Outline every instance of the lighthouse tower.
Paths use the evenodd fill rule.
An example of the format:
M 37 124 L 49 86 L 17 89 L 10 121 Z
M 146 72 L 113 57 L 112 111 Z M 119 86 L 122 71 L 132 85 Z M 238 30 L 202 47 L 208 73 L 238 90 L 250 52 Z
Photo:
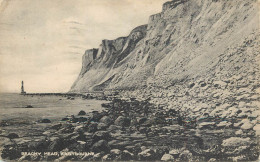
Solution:
M 21 85 L 21 94 L 26 94 L 26 92 L 24 90 L 24 85 L 22 80 Z

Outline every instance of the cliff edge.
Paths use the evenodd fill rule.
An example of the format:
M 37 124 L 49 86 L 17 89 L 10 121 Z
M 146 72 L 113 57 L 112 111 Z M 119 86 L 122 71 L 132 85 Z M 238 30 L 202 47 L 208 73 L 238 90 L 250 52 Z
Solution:
M 173 86 L 177 82 L 188 80 L 197 80 L 201 78 L 216 78 L 224 80 L 236 75 L 242 75 L 243 72 L 258 72 L 257 68 L 258 66 L 256 53 L 259 52 L 257 45 L 259 41 L 259 19 L 257 1 L 253 0 L 246 1 L 242 0 L 175 0 L 167 2 L 163 5 L 161 13 L 150 16 L 148 24 L 140 26 L 131 31 L 127 37 L 121 37 L 114 40 L 103 40 L 99 48 L 87 50 L 83 56 L 82 68 L 79 76 L 71 88 L 71 92 L 80 92 L 106 90 L 116 89 L 127 90 L 161 88 L 165 88 Z M 244 47 L 241 52 L 240 47 Z M 150 95 L 153 92 L 149 91 Z

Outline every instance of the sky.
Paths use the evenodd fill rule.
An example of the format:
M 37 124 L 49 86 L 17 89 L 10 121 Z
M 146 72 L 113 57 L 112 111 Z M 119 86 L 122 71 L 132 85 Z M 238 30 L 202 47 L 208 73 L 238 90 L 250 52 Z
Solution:
M 29 93 L 58 92 L 67 92 L 77 77 L 81 69 L 82 57 L 86 49 L 97 48 L 103 39 L 115 39 L 122 36 L 127 36 L 133 28 L 147 23 L 150 15 L 155 14 L 161 11 L 163 3 L 170 0 L 0 0 L 0 92 L 20 92 L 21 85 L 21 81 L 24 81 L 25 90 Z

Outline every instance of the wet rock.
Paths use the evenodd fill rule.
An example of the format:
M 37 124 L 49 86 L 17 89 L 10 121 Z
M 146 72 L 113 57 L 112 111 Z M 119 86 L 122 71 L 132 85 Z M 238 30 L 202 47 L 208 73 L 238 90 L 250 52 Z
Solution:
M 174 159 L 174 157 L 172 155 L 168 154 L 164 154 L 161 159 L 163 161 L 173 161 Z
M 79 116 L 86 115 L 86 112 L 82 110 L 78 113 Z
M 131 123 L 131 120 L 128 118 L 121 116 L 120 116 L 115 120 L 114 124 L 115 122 L 115 126 L 116 125 L 123 127 L 129 127 Z
M 91 150 L 92 148 L 92 151 L 97 153 L 98 152 L 103 152 L 101 151 L 106 152 L 108 152 L 106 153 L 110 152 L 110 147 L 108 145 L 107 141 L 103 140 L 101 140 L 97 142 L 92 146 Z
M 19 135 L 15 133 L 10 133 L 10 135 L 9 133 L 7 137 L 10 139 L 20 138 L 19 137 Z
M 44 123 L 50 123 L 52 122 L 48 119 L 43 119 L 39 122 Z

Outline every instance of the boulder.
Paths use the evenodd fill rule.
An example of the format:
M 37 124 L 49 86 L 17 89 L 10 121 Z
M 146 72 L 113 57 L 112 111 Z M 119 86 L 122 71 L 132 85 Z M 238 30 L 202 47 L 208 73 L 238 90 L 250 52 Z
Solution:
M 174 149 L 170 151 L 169 150 L 169 154 L 175 157 L 175 158 L 179 157 L 179 156 L 181 152 L 181 150 L 179 149 Z
M 125 150 L 122 152 L 121 153 L 117 159 L 118 160 L 122 161 L 126 161 L 133 160 L 134 154 L 133 154 L 126 150 Z
M 223 140 L 222 145 L 224 147 L 233 147 L 244 146 L 248 146 L 252 144 L 250 143 L 252 143 L 250 138 L 249 137 L 245 138 L 236 137 L 233 137 Z
M 106 130 L 107 127 L 108 129 L 108 125 L 104 123 L 98 123 L 97 128 L 99 130 Z
M 147 120 L 147 118 L 141 118 L 137 120 L 138 124 L 140 125 L 146 122 Z
M 57 137 L 52 140 L 54 141 L 51 141 L 50 145 L 48 147 L 48 151 L 51 152 L 61 151 L 63 148 L 63 141 L 59 138 Z
M 6 136 L 10 139 L 20 138 L 19 137 L 19 135 L 15 133 L 11 133 Z
M 117 155 L 117 156 L 121 154 L 123 152 L 121 150 L 117 149 L 113 149 L 109 152 L 113 155 Z
M 131 120 L 128 118 L 121 116 L 120 116 L 115 120 L 114 124 L 115 122 L 115 126 L 116 125 L 123 127 L 129 127 L 131 123 Z
M 107 141 L 103 140 L 101 140 L 97 142 L 91 147 L 93 148 L 91 148 L 93 152 L 97 153 L 102 152 L 102 151 L 107 153 L 110 152 L 110 147 L 108 145 Z
M 182 151 L 182 152 L 179 157 L 181 161 L 191 161 L 193 155 L 192 154 L 189 150 L 186 150 Z
M 172 155 L 168 154 L 164 154 L 161 159 L 163 161 L 173 161 L 174 159 L 174 157 Z
M 111 137 L 110 133 L 107 131 L 97 131 L 97 133 L 96 131 L 92 137 L 93 141 L 96 142 L 100 140 L 104 140 L 108 141 Z
M 39 122 L 44 123 L 50 123 L 52 122 L 48 119 L 43 119 Z
M 138 153 L 138 159 L 142 161 L 153 161 L 155 157 L 155 152 L 151 149 L 147 149 L 145 150 L 140 153 Z
M 1 151 L 1 155 L 2 159 L 6 159 L 13 160 L 17 159 L 21 157 L 21 150 L 19 150 L 16 146 L 12 145 L 6 145 L 8 146 L 4 146 L 3 150 Z
M 86 112 L 82 110 L 78 113 L 79 116 L 84 115 L 86 115 Z
M 242 124 L 241 129 L 246 130 L 252 129 L 254 126 L 250 121 L 251 120 L 245 119 L 241 121 Z
M 97 131 L 97 128 L 98 124 L 96 123 L 91 123 L 88 127 L 88 132 L 92 133 L 93 132 Z
M 111 117 L 107 116 L 103 116 L 100 120 L 100 121 L 98 122 L 103 123 L 107 125 L 109 125 L 113 123 L 113 119 L 112 121 Z

